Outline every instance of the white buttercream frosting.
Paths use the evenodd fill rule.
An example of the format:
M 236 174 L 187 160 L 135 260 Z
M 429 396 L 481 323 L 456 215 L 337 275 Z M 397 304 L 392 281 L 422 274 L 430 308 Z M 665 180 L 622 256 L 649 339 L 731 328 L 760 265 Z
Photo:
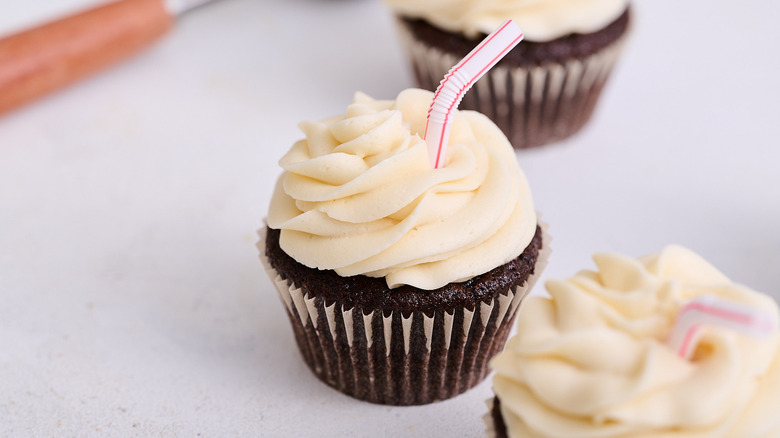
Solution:
M 619 17 L 628 8 L 628 0 L 431 0 L 384 0 L 398 14 L 412 18 L 421 18 L 438 27 L 451 32 L 460 33 L 472 38 L 482 34 L 488 34 L 495 30 L 507 19 L 512 19 L 524 32 L 526 40 L 540 42 L 548 41 L 574 33 L 588 33 L 600 30 Z
M 375 100 L 362 94 L 357 95 L 345 114 L 317 122 L 304 122 L 300 126 L 307 139 L 298 141 L 279 163 L 284 170 L 276 185 L 267 220 L 269 227 L 281 230 L 280 247 L 298 262 L 312 268 L 335 270 L 341 276 L 363 275 L 386 278 L 389 288 L 406 285 L 430 290 L 482 274 L 515 258 L 527 247 L 536 231 L 536 216 L 528 183 L 519 167 L 512 147 L 499 128 L 484 115 L 471 111 L 455 111 L 445 166 L 439 169 L 431 169 L 423 138 L 427 112 L 434 94 L 411 88 L 400 93 L 395 100 Z
M 604 254 L 595 256 L 597 271 L 583 271 L 565 281 L 551 281 L 546 285 L 551 297 L 529 298 L 520 309 L 517 334 L 490 364 L 496 371 L 494 387 L 510 437 L 609 438 L 770 438 L 780 436 L 780 417 L 776 414 L 780 399 L 780 338 L 777 333 L 765 338 L 754 337 L 725 328 L 706 326 L 692 360 L 681 359 L 666 343 L 678 312 L 690 300 L 706 295 L 760 309 L 778 318 L 778 307 L 771 298 L 735 284 L 694 253 L 678 246 L 669 246 L 659 254 L 638 259 Z

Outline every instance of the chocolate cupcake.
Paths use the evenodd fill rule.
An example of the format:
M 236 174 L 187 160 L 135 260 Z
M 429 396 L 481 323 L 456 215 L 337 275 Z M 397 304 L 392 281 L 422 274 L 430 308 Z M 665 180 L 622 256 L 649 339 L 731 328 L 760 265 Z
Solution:
M 455 396 L 478 384 L 488 373 L 487 362 L 503 347 L 518 307 L 546 264 L 549 239 L 537 221 L 529 189 L 506 138 L 489 119 L 473 111 L 455 111 L 445 166 L 435 169 L 430 168 L 426 143 L 420 138 L 433 94 L 422 90 L 405 90 L 393 101 L 378 101 L 359 94 L 345 115 L 300 125 L 307 138 L 296 143 L 280 162 L 285 171 L 278 180 L 258 247 L 267 270 L 278 289 L 305 362 L 319 379 L 347 395 L 369 402 L 398 405 L 425 404 Z
M 496 396 L 485 418 L 489 436 L 502 437 L 723 438 L 780 436 L 780 421 L 776 408 L 780 402 L 780 335 L 777 330 L 780 314 L 773 298 L 734 283 L 692 251 L 671 245 L 658 254 L 637 258 L 603 253 L 595 256 L 597 271 L 584 270 L 564 281 L 550 281 L 546 284 L 551 297 L 530 297 L 519 312 L 517 333 L 489 364 L 496 372 L 492 385 Z
M 627 35 L 630 19 L 628 0 L 590 0 L 573 3 L 560 0 L 547 0 L 532 2 L 512 0 L 422 2 L 415 0 L 385 0 L 396 14 L 400 36 L 410 60 L 415 78 L 419 87 L 433 91 L 450 68 L 504 21 L 510 17 L 525 32 L 525 39 L 478 82 L 462 101 L 460 108 L 476 110 L 490 117 L 505 133 L 514 147 L 520 149 L 544 145 L 570 137 L 581 129 L 591 117 L 601 92 L 618 58 Z

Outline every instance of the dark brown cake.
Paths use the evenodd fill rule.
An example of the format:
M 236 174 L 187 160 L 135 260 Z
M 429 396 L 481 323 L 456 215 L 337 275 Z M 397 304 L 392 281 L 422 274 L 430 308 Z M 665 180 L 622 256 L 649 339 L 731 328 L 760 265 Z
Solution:
M 257 246 L 264 252 L 271 269 L 288 285 L 299 289 L 307 306 L 287 305 L 288 313 L 300 351 L 311 370 L 328 385 L 356 398 L 377 403 L 397 405 L 423 404 L 452 397 L 465 391 L 483 380 L 489 372 L 487 363 L 505 344 L 519 302 L 528 290 L 523 287 L 533 275 L 542 245 L 542 231 L 537 227 L 536 234 L 523 253 L 515 259 L 486 273 L 461 283 L 453 283 L 432 291 L 405 286 L 389 290 L 385 279 L 364 276 L 342 277 L 333 271 L 312 269 L 295 261 L 279 247 L 279 230 L 266 229 L 266 239 Z
M 423 290 L 407 285 L 392 289 L 388 288 L 385 278 L 377 278 L 360 275 L 349 277 L 343 277 L 330 270 L 320 270 L 307 267 L 294 260 L 279 247 L 280 230 L 267 229 L 266 252 L 272 267 L 285 279 L 294 279 L 296 285 L 310 292 L 312 296 L 321 297 L 329 304 L 335 302 L 346 308 L 358 307 L 367 311 L 378 310 L 410 312 L 417 311 L 428 313 L 438 310 L 451 310 L 459 306 L 473 309 L 478 302 L 490 300 L 498 293 L 506 293 L 510 288 L 522 285 L 532 273 L 541 245 L 541 231 L 538 227 L 535 235 L 530 244 L 521 255 L 511 261 L 488 272 L 461 283 L 451 283 L 435 290 Z
M 547 42 L 523 41 L 511 51 L 465 95 L 459 108 L 479 111 L 491 118 L 504 132 L 514 147 L 519 149 L 545 145 L 568 137 L 579 131 L 591 117 L 601 92 L 616 61 L 630 25 L 630 8 L 602 30 L 586 34 L 572 34 Z M 470 38 L 438 28 L 423 20 L 398 17 L 399 29 L 411 62 L 417 84 L 420 88 L 435 90 L 448 70 L 480 43 L 486 35 Z
M 562 63 L 572 58 L 581 58 L 605 48 L 618 39 L 628 30 L 630 11 L 626 10 L 621 16 L 604 28 L 596 32 L 585 34 L 572 34 L 546 42 L 524 41 L 513 49 L 500 61 L 495 65 L 508 67 L 537 65 L 552 62 Z M 415 37 L 443 50 L 454 54 L 459 58 L 463 58 L 488 35 L 483 34 L 473 38 L 468 38 L 463 35 L 442 30 L 421 19 L 413 19 L 402 17 L 401 22 L 413 33 Z M 438 80 L 435 85 L 438 86 Z

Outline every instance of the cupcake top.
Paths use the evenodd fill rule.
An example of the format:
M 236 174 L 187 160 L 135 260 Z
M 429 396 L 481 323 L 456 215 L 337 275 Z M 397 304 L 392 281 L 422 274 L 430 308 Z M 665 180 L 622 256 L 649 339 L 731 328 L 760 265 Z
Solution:
M 777 323 L 778 307 L 771 298 L 735 284 L 694 253 L 678 246 L 670 246 L 658 254 L 637 259 L 616 255 L 601 254 L 594 257 L 598 271 L 583 271 L 566 281 L 551 281 L 546 285 L 551 297 L 530 297 L 521 307 L 516 335 L 490 364 L 496 371 L 494 387 L 510 437 L 622 438 L 767 437 L 780 436 L 780 419 L 776 411 L 780 398 L 780 335 L 755 337 L 727 328 L 703 326 L 701 338 L 691 359 L 682 359 L 666 343 L 680 309 L 689 301 L 704 296 L 711 296 L 765 312 Z
M 461 33 L 471 38 L 490 33 L 508 19 L 512 19 L 524 31 L 526 41 L 543 42 L 548 41 L 574 33 L 590 33 L 599 30 L 618 18 L 627 8 L 629 0 L 442 0 L 384 0 L 396 13 L 412 18 L 419 18 L 450 32 Z
M 431 168 L 423 138 L 427 112 L 434 95 L 428 91 L 409 89 L 401 92 L 395 100 L 376 100 L 358 93 L 344 115 L 299 125 L 307 139 L 298 141 L 280 161 L 283 172 L 276 184 L 267 219 L 268 226 L 280 230 L 280 247 L 299 263 L 312 268 L 335 270 L 341 276 L 362 275 L 385 278 L 389 287 L 408 285 L 429 290 L 480 275 L 517 257 L 531 241 L 536 230 L 536 216 L 528 184 L 517 163 L 513 149 L 504 135 L 487 117 L 472 111 L 454 111 L 446 164 L 438 169 Z

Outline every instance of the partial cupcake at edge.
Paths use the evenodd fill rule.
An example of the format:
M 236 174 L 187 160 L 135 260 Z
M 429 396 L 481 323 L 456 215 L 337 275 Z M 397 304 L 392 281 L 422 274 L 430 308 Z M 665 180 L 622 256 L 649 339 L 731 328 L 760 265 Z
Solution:
M 545 267 L 550 239 L 538 222 L 527 180 L 518 165 L 512 146 L 496 125 L 478 112 L 455 110 L 445 166 L 435 170 L 430 166 L 427 147 L 422 137 L 433 93 L 409 88 L 392 100 L 377 100 L 358 93 L 343 115 L 299 125 L 306 138 L 298 141 L 280 161 L 283 171 L 276 185 L 258 247 L 268 273 L 279 292 L 305 363 L 321 381 L 352 397 L 380 404 L 409 405 L 429 403 L 458 395 L 482 381 L 488 375 L 488 361 L 503 348 L 518 307 Z
M 517 333 L 493 360 L 495 398 L 485 418 L 489 436 L 517 438 L 601 438 L 774 438 L 780 436 L 780 336 L 778 332 L 778 306 L 772 298 L 735 283 L 696 254 L 680 246 L 669 246 L 659 253 L 636 259 L 616 254 L 596 254 L 596 271 L 584 270 L 564 281 L 547 281 L 550 297 L 528 297 L 519 313 Z
M 583 0 L 575 2 L 564 0 L 449 0 L 433 1 L 403 0 L 384 0 L 397 17 L 400 39 L 410 60 L 417 86 L 433 91 L 452 65 L 462 58 L 488 34 L 510 17 L 525 33 L 524 41 L 501 61 L 466 94 L 460 107 L 479 111 L 491 118 L 505 133 L 514 147 L 520 149 L 545 145 L 565 139 L 577 133 L 589 120 L 627 39 L 631 16 L 629 0 Z

